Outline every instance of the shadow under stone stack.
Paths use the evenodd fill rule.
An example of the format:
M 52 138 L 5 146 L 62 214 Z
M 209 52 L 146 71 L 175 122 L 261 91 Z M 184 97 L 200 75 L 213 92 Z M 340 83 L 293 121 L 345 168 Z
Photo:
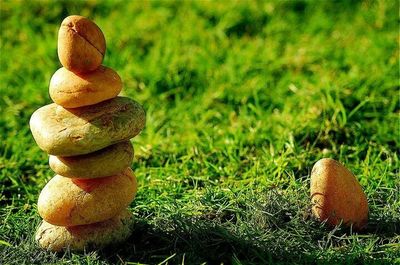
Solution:
M 58 174 L 49 181 L 41 192 L 38 202 L 38 211 L 43 220 L 36 234 L 36 239 L 41 247 L 54 251 L 66 249 L 81 250 L 88 248 L 100 248 L 112 243 L 121 242 L 129 236 L 131 231 L 132 215 L 127 208 L 134 198 L 137 190 L 136 178 L 130 167 L 134 154 L 133 146 L 129 140 L 139 134 L 145 125 L 145 112 L 141 105 L 129 98 L 117 96 L 122 88 L 122 82 L 118 74 L 110 68 L 101 65 L 106 49 L 104 36 L 99 27 L 90 20 L 81 16 L 69 16 L 61 24 L 58 39 L 58 54 L 60 61 L 64 67 L 58 70 L 51 78 L 49 92 L 54 103 L 42 107 L 33 113 L 30 122 L 30 127 L 35 140 L 41 149 L 49 154 L 49 165 Z

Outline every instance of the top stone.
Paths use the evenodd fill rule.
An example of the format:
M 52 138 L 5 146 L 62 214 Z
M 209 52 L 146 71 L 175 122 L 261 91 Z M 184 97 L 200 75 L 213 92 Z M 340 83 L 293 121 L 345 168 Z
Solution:
M 92 71 L 101 65 L 106 49 L 106 44 L 104 36 L 100 28 L 92 21 L 82 16 L 72 15 L 64 19 L 59 30 L 58 41 L 58 53 L 59 59 L 62 65 L 69 70 L 76 73 L 80 73 Z

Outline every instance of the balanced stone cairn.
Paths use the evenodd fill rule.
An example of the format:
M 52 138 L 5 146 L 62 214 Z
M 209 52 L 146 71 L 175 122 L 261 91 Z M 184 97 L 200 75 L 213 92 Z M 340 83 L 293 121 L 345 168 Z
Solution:
M 57 175 L 50 180 L 41 192 L 38 202 L 38 212 L 44 220 L 36 232 L 36 239 L 42 248 L 57 251 L 65 249 L 82 250 L 89 248 L 100 248 L 112 243 L 121 242 L 129 236 L 131 231 L 132 215 L 127 208 L 134 198 L 137 190 L 137 180 L 130 167 L 134 154 L 133 146 L 129 140 L 139 134 L 145 125 L 145 111 L 137 102 L 125 97 L 117 97 L 122 88 L 122 82 L 118 74 L 110 68 L 101 65 L 106 49 L 105 37 L 99 27 L 93 21 L 81 16 L 68 16 L 61 24 L 58 37 L 58 55 L 61 63 L 64 67 L 55 72 L 50 82 L 49 94 L 54 103 L 42 107 L 34 112 L 30 121 L 30 127 L 34 138 L 39 147 L 49 154 L 49 163 L 51 168 Z

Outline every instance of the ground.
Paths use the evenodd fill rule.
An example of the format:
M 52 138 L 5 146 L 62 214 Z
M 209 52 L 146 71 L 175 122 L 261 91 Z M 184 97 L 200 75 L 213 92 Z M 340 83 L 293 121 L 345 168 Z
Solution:
M 51 1 L 0 1 L 1 48 L 0 59 L 0 264 L 134 264 L 138 263 L 151 264 L 283 264 L 303 263 L 326 264 L 394 264 L 400 261 L 400 210 L 399 151 L 400 146 L 399 109 L 399 66 L 398 1 L 224 1 L 100 1 Z M 37 212 L 37 199 L 40 191 L 54 173 L 49 169 L 47 155 L 34 143 L 28 124 L 31 114 L 40 107 L 51 102 L 48 93 L 49 79 L 60 66 L 57 56 L 57 32 L 62 19 L 72 13 L 91 17 L 102 29 L 107 39 L 107 50 L 104 64 L 116 70 L 124 81 L 123 93 L 142 103 L 147 113 L 146 129 L 133 140 L 136 156 L 132 165 L 140 186 L 136 199 L 129 207 L 135 216 L 135 231 L 125 244 L 93 252 L 56 254 L 38 249 L 34 241 L 34 232 L 41 220 Z M 366 230 L 358 233 L 344 227 L 329 228 L 310 217 L 309 185 L 311 168 L 317 159 L 331 157 L 341 162 L 357 176 L 367 196 L 370 209 L 369 222 Z

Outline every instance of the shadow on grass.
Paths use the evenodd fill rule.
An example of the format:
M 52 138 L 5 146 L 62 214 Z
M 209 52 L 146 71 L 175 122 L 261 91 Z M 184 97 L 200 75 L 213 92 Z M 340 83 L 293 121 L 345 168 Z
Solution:
M 209 220 L 195 220 L 182 218 L 174 221 L 177 225 L 174 230 L 164 231 L 142 220 L 137 222 L 133 233 L 127 241 L 122 244 L 103 250 L 98 253 L 103 260 L 111 264 L 131 262 L 141 262 L 147 264 L 154 264 L 161 263 L 167 259 L 169 264 L 181 264 L 184 260 L 186 264 L 198 264 L 202 263 L 213 264 L 228 264 L 245 262 L 243 264 L 285 264 L 295 262 L 310 264 L 331 264 L 336 262 L 325 257 L 318 258 L 318 255 L 312 254 L 316 249 L 312 247 L 303 253 L 301 249 L 296 249 L 295 242 L 292 247 L 289 241 L 282 245 L 282 238 L 271 238 L 261 243 L 257 237 L 251 239 L 236 235 L 222 224 L 216 224 Z M 379 237 L 394 237 L 399 231 L 398 224 L 394 221 L 372 223 L 360 235 L 372 234 Z M 314 224 L 308 227 L 313 230 L 315 239 L 328 235 L 330 230 L 323 231 Z M 349 253 L 338 259 L 341 261 L 352 262 L 367 258 Z M 350 230 L 341 227 L 336 234 L 351 234 Z M 341 245 L 338 239 L 337 242 L 332 242 L 333 245 Z M 373 259 L 367 261 L 374 263 Z
M 152 264 L 161 262 L 170 256 L 172 258 L 168 261 L 172 264 L 180 263 L 184 260 L 188 264 L 196 264 L 206 262 L 209 264 L 231 264 L 234 259 L 243 260 L 253 263 L 264 263 L 268 260 L 272 259 L 274 255 L 265 250 L 262 246 L 257 245 L 257 239 L 250 240 L 239 237 L 233 234 L 220 224 L 216 224 L 211 221 L 187 219 L 182 218 L 178 220 L 174 220 L 176 226 L 174 230 L 164 231 L 151 225 L 142 220 L 137 222 L 133 233 L 127 241 L 122 245 L 116 246 L 100 252 L 99 255 L 106 260 L 111 263 L 132 261 Z
M 372 234 L 381 237 L 394 237 L 400 235 L 400 220 L 398 220 L 394 218 L 389 218 L 386 220 L 372 219 L 370 218 L 368 225 L 362 232 L 364 233 L 362 234 Z
M 198 264 L 206 262 L 208 264 L 286 264 L 291 263 L 314 264 L 323 264 L 356 263 L 360 261 L 373 264 L 385 260 L 389 260 L 394 257 L 393 249 L 389 251 L 384 245 L 393 245 L 400 232 L 399 218 L 379 208 L 371 208 L 369 223 L 365 230 L 355 233 L 348 228 L 341 226 L 331 229 L 311 219 L 306 190 L 297 192 L 295 196 L 288 196 L 272 190 L 265 192 L 265 199 L 256 194 L 246 194 L 247 203 L 242 206 L 236 205 L 235 210 L 218 208 L 217 212 L 210 211 L 206 214 L 194 217 L 179 213 L 154 218 L 138 217 L 134 226 L 133 233 L 127 241 L 120 245 L 98 251 L 99 257 L 110 264 L 130 262 L 140 262 L 148 264 L 155 264 L 170 258 L 167 263 L 174 264 L 185 262 L 185 264 Z M 370 251 L 371 255 L 367 255 L 364 251 Z
M 392 238 L 399 234 L 400 230 L 398 220 L 391 220 L 381 221 L 377 219 L 372 219 L 366 229 L 354 235 L 350 229 L 342 226 L 332 230 L 323 227 L 318 223 L 308 218 L 293 225 L 290 220 L 282 223 L 278 227 L 266 229 L 261 234 L 257 227 L 250 229 L 252 222 L 243 225 L 243 229 L 230 222 L 220 222 L 208 219 L 179 216 L 167 221 L 163 224 L 152 224 L 143 219 L 138 219 L 135 225 L 133 233 L 127 241 L 120 245 L 100 251 L 99 255 L 102 259 L 110 264 L 131 262 L 141 262 L 147 264 L 154 264 L 161 263 L 167 259 L 169 264 L 197 264 L 203 263 L 212 264 L 243 264 L 285 264 L 293 262 L 310 264 L 331 264 L 340 261 L 353 263 L 360 259 L 366 262 L 376 262 L 375 258 L 370 258 L 357 252 L 339 254 L 333 259 L 315 254 L 320 251 L 318 242 L 330 242 L 331 246 L 342 247 L 345 240 L 353 236 L 373 235 L 379 238 Z M 296 230 L 305 237 L 305 241 L 301 242 L 301 236 L 296 235 Z M 332 239 L 329 234 L 333 235 Z M 298 225 L 302 224 L 302 228 Z

